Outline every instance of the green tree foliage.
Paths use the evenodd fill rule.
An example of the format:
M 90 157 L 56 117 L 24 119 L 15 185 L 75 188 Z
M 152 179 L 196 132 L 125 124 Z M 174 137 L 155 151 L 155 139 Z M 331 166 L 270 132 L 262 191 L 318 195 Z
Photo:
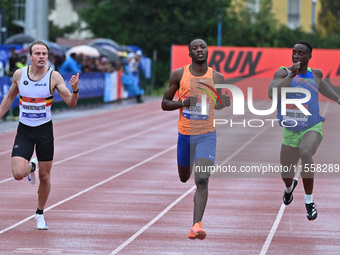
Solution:
M 340 35 L 340 1 L 328 0 L 321 0 L 321 11 L 318 16 L 319 22 L 322 28 L 321 30 L 324 36 L 328 36 L 332 34 L 335 34 Z
M 6 19 L 5 17 L 7 29 L 7 36 L 9 37 L 15 34 L 19 33 L 23 33 L 23 27 L 17 25 L 12 22 L 15 18 L 15 14 L 13 5 L 15 1 L 11 0 L 0 0 L 0 8 L 4 9 L 6 12 Z
M 54 42 L 55 41 L 56 41 L 58 37 L 64 37 L 68 35 L 66 34 L 71 34 L 75 32 L 79 29 L 80 25 L 80 22 L 75 22 L 69 25 L 62 28 L 59 27 L 53 24 L 53 22 L 49 22 L 49 40 Z
M 157 50 L 156 86 L 162 86 L 164 82 L 169 78 L 171 45 L 174 44 L 188 44 L 193 38 L 200 37 L 206 40 L 209 45 L 216 45 L 217 41 L 217 19 L 215 12 L 215 7 L 227 7 L 229 0 L 196 0 L 198 1 L 184 0 L 179 1 L 171 0 L 150 0 L 146 1 L 140 0 L 88 0 L 92 5 L 88 8 L 80 11 L 80 15 L 88 25 L 88 28 L 93 32 L 95 37 L 109 38 L 115 40 L 117 43 L 127 45 L 137 45 L 143 48 L 144 52 L 147 56 L 151 57 L 154 50 Z
M 235 5 L 231 6 L 227 9 L 227 14 L 226 21 L 228 26 L 224 34 L 224 38 L 225 45 L 244 46 L 257 46 L 268 47 L 273 45 L 273 39 L 272 35 L 276 32 L 278 22 L 271 14 L 272 4 L 272 0 L 262 0 L 258 9 L 254 9 L 255 4 L 255 0 L 248 0 L 245 5 L 245 1 L 235 2 Z
M 6 19 L 7 33 L 8 37 L 19 33 L 23 33 L 24 32 L 24 28 L 13 23 L 16 17 L 15 16 L 15 9 L 14 7 L 15 1 L 11 0 L 0 0 L 0 8 L 4 9 L 6 12 Z M 49 40 L 54 41 L 55 41 L 57 37 L 61 37 L 67 33 L 70 33 L 76 31 L 80 24 L 76 23 L 75 23 L 62 29 L 57 27 L 52 24 L 52 22 L 49 22 L 49 28 L 50 36 Z M 49 0 L 49 9 L 53 9 L 55 5 L 55 0 Z M 24 9 L 21 10 L 24 11 Z

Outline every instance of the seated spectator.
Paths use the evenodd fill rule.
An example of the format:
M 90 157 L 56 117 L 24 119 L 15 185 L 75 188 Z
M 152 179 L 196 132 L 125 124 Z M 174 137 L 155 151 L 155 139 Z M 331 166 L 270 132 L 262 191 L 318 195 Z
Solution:
M 78 63 L 77 58 L 77 54 L 75 53 L 71 53 L 70 55 L 64 62 L 60 67 L 59 69 L 59 73 L 81 73 L 81 65 Z

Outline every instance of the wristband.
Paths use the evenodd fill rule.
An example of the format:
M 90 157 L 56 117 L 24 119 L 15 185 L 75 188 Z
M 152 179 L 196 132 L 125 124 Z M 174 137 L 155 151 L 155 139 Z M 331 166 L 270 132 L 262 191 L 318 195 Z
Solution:
M 77 94 L 79 92 L 79 88 L 75 91 L 72 92 L 75 94 Z

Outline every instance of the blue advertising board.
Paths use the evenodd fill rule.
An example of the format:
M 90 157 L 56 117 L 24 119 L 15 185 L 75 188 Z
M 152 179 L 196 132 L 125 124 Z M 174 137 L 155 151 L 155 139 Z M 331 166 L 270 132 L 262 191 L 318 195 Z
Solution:
M 4 97 L 8 92 L 11 85 L 12 78 L 7 76 L 2 76 L 4 77 L 0 77 L 0 102 L 2 101 Z M 11 108 L 14 108 L 18 106 L 19 104 L 19 95 L 17 95 L 17 96 L 14 100 L 13 104 L 12 104 Z
M 102 73 L 83 73 L 79 75 L 80 84 L 79 82 L 79 87 L 80 91 L 79 96 L 80 99 L 86 98 L 90 98 L 103 97 L 104 93 L 105 75 Z M 62 76 L 64 79 L 67 88 L 71 91 L 72 91 L 71 85 L 70 85 L 69 81 L 71 78 L 72 74 L 63 74 Z M 56 91 L 56 92 L 53 99 L 54 102 L 58 102 L 63 101 L 62 99 Z

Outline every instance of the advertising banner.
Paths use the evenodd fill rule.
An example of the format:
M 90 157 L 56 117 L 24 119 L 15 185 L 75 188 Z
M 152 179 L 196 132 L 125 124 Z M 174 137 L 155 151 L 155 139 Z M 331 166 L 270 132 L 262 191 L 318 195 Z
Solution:
M 208 46 L 209 54 L 208 59 L 208 63 L 210 67 L 224 75 L 225 83 L 229 84 L 233 84 L 237 86 L 243 91 L 244 95 L 247 95 L 247 88 L 253 87 L 253 99 L 268 99 L 268 86 L 273 77 L 276 70 L 283 66 L 292 66 L 292 48 L 271 48 L 249 47 L 226 47 Z M 311 68 L 320 69 L 323 73 L 325 80 L 335 88 L 339 94 L 340 88 L 340 50 L 322 49 L 313 49 L 312 57 L 309 63 Z M 188 46 L 178 45 L 173 45 L 171 57 L 171 71 L 191 63 Z M 320 96 L 320 100 L 325 100 L 324 96 Z

